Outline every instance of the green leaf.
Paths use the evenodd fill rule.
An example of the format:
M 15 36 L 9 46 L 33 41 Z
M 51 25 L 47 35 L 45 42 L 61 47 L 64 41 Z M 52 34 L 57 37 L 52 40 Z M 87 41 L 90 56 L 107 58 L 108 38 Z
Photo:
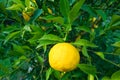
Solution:
M 17 69 L 19 64 L 20 64 L 21 60 L 20 59 L 16 59 L 14 62 L 14 65 L 13 63 L 12 67 Z
M 38 61 L 42 64 L 43 64 L 44 60 L 38 53 L 36 53 Z
M 106 76 L 105 76 L 101 79 L 104 80 L 111 80 L 110 77 Z
M 70 16 L 70 22 L 72 23 L 79 15 L 79 11 L 81 7 L 85 1 L 86 0 L 80 0 L 77 2 L 76 3 L 72 8 L 70 11 L 69 18 Z
M 120 41 L 119 41 L 117 42 L 116 42 L 113 44 L 112 45 L 116 47 L 120 47 Z
M 112 80 L 119 80 L 120 78 L 120 70 L 118 71 L 116 71 L 116 72 L 112 74 L 111 79 Z
M 38 40 L 44 35 L 44 31 L 39 27 L 41 26 L 35 25 L 30 25 L 30 28 L 31 32 L 30 33 L 34 36 L 32 37 L 28 40 L 31 44 L 36 44 L 37 40 Z
M 120 16 L 118 15 L 114 15 L 113 14 L 112 19 L 110 23 L 111 26 L 117 22 L 119 22 L 120 20 Z
M 5 10 L 6 6 L 5 6 L 7 2 L 8 1 L 0 1 L 0 7 L 1 13 L 7 14 L 6 12 L 6 8 Z
M 38 44 L 36 48 L 39 48 L 46 45 L 58 43 L 56 42 L 63 42 L 63 39 L 55 35 L 51 34 L 48 34 L 44 35 L 44 36 L 40 38 L 38 42 L 39 42 L 39 46 Z
M 83 46 L 82 49 L 82 54 L 87 57 L 89 58 L 89 57 L 86 46 Z
M 105 59 L 103 52 L 95 52 L 101 59 Z
M 118 49 L 115 49 L 114 54 L 120 55 L 120 48 L 116 48 Z
M 61 35 L 63 35 L 65 34 L 60 32 L 62 32 L 61 26 L 56 24 L 54 24 L 54 25 L 59 33 L 61 33 Z
M 103 10 L 96 10 L 97 14 L 101 16 L 104 21 L 107 19 L 107 16 Z
M 55 70 L 54 69 L 53 73 L 55 77 L 59 80 L 61 76 L 61 73 L 59 71 Z
M 23 48 L 22 46 L 14 44 L 11 45 L 13 45 L 13 49 L 16 53 L 17 52 L 21 54 L 24 54 L 26 52 Z
M 7 42 L 11 39 L 13 39 L 19 36 L 17 35 L 20 35 L 20 31 L 15 31 L 17 32 L 13 32 L 9 34 L 6 38 L 4 42 L 5 45 L 6 43 Z
M 98 47 L 93 43 L 92 43 L 89 41 L 85 39 L 81 39 L 77 41 L 76 41 L 73 43 L 71 44 L 75 45 L 80 46 L 93 47 Z
M 120 29 L 120 16 L 118 15 L 113 15 L 112 18 L 112 20 L 111 20 L 109 29 L 113 30 L 116 29 Z
M 28 40 L 29 43 L 32 44 L 36 44 L 37 40 L 39 40 L 42 36 L 43 35 L 39 32 L 34 32 L 33 35 L 34 33 L 33 37 Z
M 81 30 L 86 32 L 91 33 L 91 31 L 89 27 L 87 26 L 80 26 L 76 27 L 77 30 Z
M 45 35 L 38 40 L 49 40 L 54 41 L 63 42 L 63 39 L 55 35 L 51 34 L 47 34 Z
M 23 30 L 31 32 L 31 30 L 30 25 L 25 25 L 23 29 Z
M 10 25 L 4 29 L 3 32 L 9 34 L 16 31 L 20 30 L 21 29 L 15 26 L 17 25 L 11 25 L 10 27 Z
M 33 24 L 35 25 L 30 25 L 30 29 L 31 28 L 33 32 L 40 32 L 42 35 L 44 32 L 39 25 L 37 25 Z
M 42 19 L 49 21 L 51 21 L 62 24 L 64 23 L 64 19 L 63 18 L 58 16 L 59 17 L 51 16 L 45 16 L 47 17 L 42 17 Z
M 0 60 L 0 77 L 4 75 L 4 76 L 8 74 L 12 71 L 12 66 L 10 60 L 10 58 L 7 58 L 3 60 Z
M 96 12 L 95 11 L 91 6 L 87 5 L 83 5 L 81 9 L 89 13 L 91 16 L 96 17 Z
M 11 1 L 17 4 L 22 4 L 22 1 L 20 0 L 13 0 Z
M 25 0 L 25 4 L 28 8 L 30 5 L 30 0 Z
M 61 75 L 61 79 L 59 80 L 69 80 L 71 78 L 69 78 L 71 74 L 70 73 L 62 72 Z
M 65 30 L 67 32 L 71 31 L 72 29 L 71 24 L 64 24 Z
M 43 0 L 35 0 L 39 9 L 41 9 L 43 6 Z
M 24 56 L 20 56 L 22 57 L 18 57 L 20 58 L 15 60 L 13 65 L 12 66 L 12 67 L 17 69 L 19 66 L 22 60 L 23 61 L 24 61 L 28 58 Z
M 31 44 L 35 44 L 37 40 L 39 40 L 43 35 L 43 33 L 41 32 L 36 32 L 38 31 L 30 33 L 33 34 L 33 37 L 32 37 L 28 40 Z
M 49 80 L 50 75 L 52 74 L 53 70 L 54 69 L 50 68 L 46 71 L 46 80 Z
M 120 21 L 115 23 L 113 25 L 111 25 L 120 29 Z
M 33 15 L 30 19 L 28 23 L 31 23 L 35 21 L 43 12 L 43 10 L 41 9 L 36 9 L 36 10 Z
M 109 31 L 109 29 L 112 30 L 116 30 L 120 29 L 120 26 L 113 26 L 108 29 Z M 120 23 L 120 22 L 119 21 L 119 23 Z
M 60 11 L 62 15 L 66 18 L 67 18 L 69 14 L 70 6 L 68 0 L 60 0 Z
M 23 38 L 25 34 L 25 32 L 28 32 L 26 31 L 31 32 L 32 31 L 29 24 L 26 24 L 23 28 L 21 34 L 22 39 Z
M 89 74 L 96 75 L 96 71 L 97 72 L 95 67 L 91 65 L 87 64 L 78 64 L 78 66 L 80 69 L 81 70 L 87 74 Z
M 94 80 L 94 76 L 90 74 L 88 76 L 88 80 Z
M 13 4 L 12 6 L 5 8 L 8 10 L 17 10 L 21 11 L 23 6 L 22 4 Z
M 39 43 L 36 48 L 37 49 L 43 46 L 50 45 L 48 44 L 53 44 L 57 43 L 57 41 L 47 40 L 40 40 Z
M 23 55 L 24 56 L 19 57 L 20 60 L 26 60 L 27 58 L 27 57 Z

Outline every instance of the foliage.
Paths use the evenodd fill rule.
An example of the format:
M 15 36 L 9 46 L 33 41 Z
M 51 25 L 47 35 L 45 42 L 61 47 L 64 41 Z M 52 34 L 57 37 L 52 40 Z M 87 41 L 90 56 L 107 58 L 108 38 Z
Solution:
M 120 0 L 0 0 L 0 56 L 0 80 L 57 80 L 95 80 L 118 80 L 120 73 L 120 4 Z M 81 58 L 80 63 L 76 69 L 72 71 L 64 73 L 54 70 L 49 66 L 48 59 L 48 53 L 52 45 L 60 42 L 68 42 L 72 44 L 78 48 Z

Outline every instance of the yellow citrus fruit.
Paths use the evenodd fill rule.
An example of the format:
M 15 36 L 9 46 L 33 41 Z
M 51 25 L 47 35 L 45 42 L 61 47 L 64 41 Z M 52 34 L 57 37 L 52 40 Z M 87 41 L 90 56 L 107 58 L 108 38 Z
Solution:
M 70 71 L 76 68 L 78 63 L 79 63 L 80 57 L 78 50 L 72 45 L 69 43 L 59 43 L 55 45 L 50 49 L 49 56 L 49 63 L 52 68 L 59 71 L 65 72 Z

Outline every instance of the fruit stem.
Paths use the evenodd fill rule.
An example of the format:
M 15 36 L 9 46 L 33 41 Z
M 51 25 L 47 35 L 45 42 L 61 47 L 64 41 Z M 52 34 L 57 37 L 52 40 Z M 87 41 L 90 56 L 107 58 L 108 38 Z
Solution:
M 60 80 L 61 80 L 64 75 L 66 72 L 62 72 L 60 78 Z

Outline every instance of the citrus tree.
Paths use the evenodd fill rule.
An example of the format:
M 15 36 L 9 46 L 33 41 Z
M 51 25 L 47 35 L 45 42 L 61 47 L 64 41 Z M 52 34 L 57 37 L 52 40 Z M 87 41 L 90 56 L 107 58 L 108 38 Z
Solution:
M 120 0 L 0 0 L 0 58 L 0 80 L 119 80 L 120 78 Z M 57 44 L 63 44 L 64 45 L 59 45 L 55 47 Z M 59 70 L 55 68 L 60 68 Z M 62 65 L 62 71 L 61 69 Z M 56 66 L 57 63 L 57 67 Z

